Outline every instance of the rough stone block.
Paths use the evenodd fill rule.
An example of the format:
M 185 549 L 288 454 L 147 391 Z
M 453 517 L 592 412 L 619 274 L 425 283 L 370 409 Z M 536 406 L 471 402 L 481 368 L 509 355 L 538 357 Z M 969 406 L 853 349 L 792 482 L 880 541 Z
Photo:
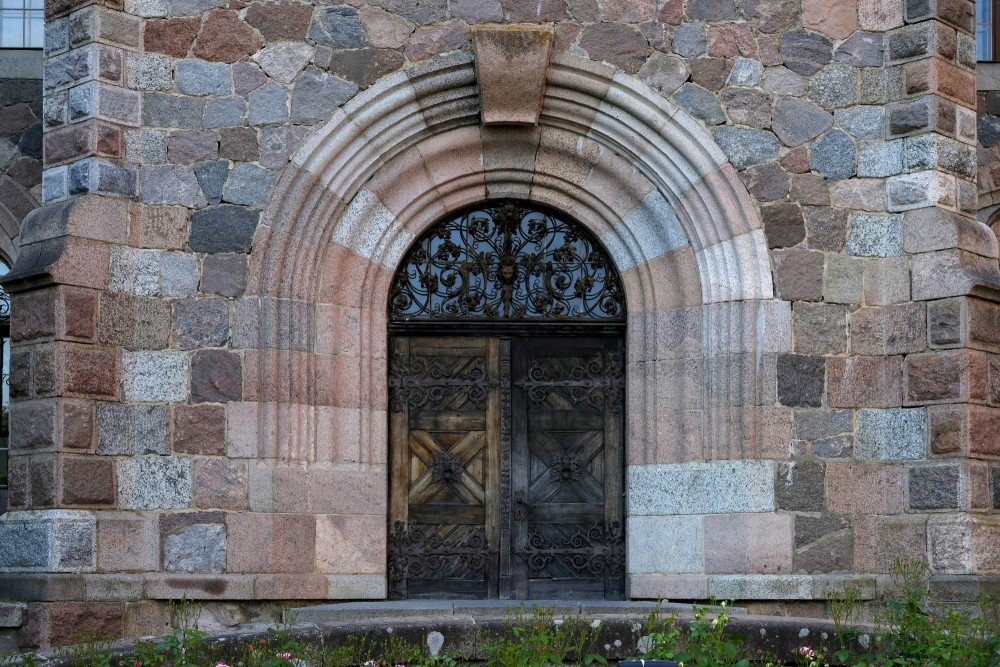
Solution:
M 846 247 L 848 253 L 855 256 L 878 257 L 888 257 L 901 255 L 903 247 L 902 240 L 902 217 L 897 215 L 854 214 L 851 218 L 851 225 Z
M 228 547 L 227 556 L 227 572 L 283 573 L 304 573 L 313 571 L 315 564 L 316 542 L 316 517 L 312 515 L 289 514 L 229 513 L 227 517 Z
M 853 540 L 853 525 L 850 517 L 838 515 L 829 515 L 814 517 L 799 514 L 794 517 L 795 537 L 794 571 L 798 572 L 819 573 L 848 572 L 852 570 L 854 545 Z
M 316 520 L 316 568 L 319 572 L 335 574 L 378 574 L 384 571 L 387 554 L 387 543 L 384 529 L 384 518 L 376 515 L 319 515 Z
M 1000 409 L 983 406 L 974 405 L 969 407 L 969 453 L 975 455 L 1000 456 Z
M 997 260 L 960 250 L 944 250 L 942 251 L 923 253 L 913 256 L 911 269 L 912 286 L 912 299 L 917 300 L 928 300 L 967 295 L 975 285 L 982 283 L 993 284 L 997 282 Z M 998 329 L 993 329 L 993 334 L 983 333 L 991 338 L 996 338 Z
M 189 246 L 194 252 L 217 253 L 235 252 L 245 254 L 250 252 L 253 236 L 258 223 L 260 212 L 242 207 L 225 204 L 194 212 L 192 216 Z
M 195 460 L 193 470 L 194 503 L 197 507 L 236 510 L 246 509 L 248 503 L 247 496 L 248 473 L 246 462 L 230 461 L 225 459 L 207 458 Z
M 676 517 L 650 516 L 628 518 L 627 531 L 628 539 L 627 558 L 627 573 L 704 573 L 703 520 L 701 516 L 688 516 Z
M 117 464 L 118 496 L 119 507 L 123 509 L 177 509 L 191 507 L 191 465 L 188 457 L 166 456 L 138 456 L 130 459 L 118 459 Z
M 871 259 L 864 262 L 864 299 L 866 304 L 871 306 L 897 304 L 909 301 L 911 280 L 908 256 Z
M 953 298 L 934 301 L 927 304 L 928 332 L 928 342 L 930 347 L 949 347 L 961 343 L 965 338 L 963 310 L 964 310 L 964 300 L 960 298 Z
M 832 254 L 828 256 L 823 278 L 823 300 L 829 303 L 857 304 L 861 302 L 865 264 L 859 259 L 838 254 Z
M 111 256 L 111 274 L 109 287 L 111 291 L 151 297 L 157 295 L 159 273 L 160 253 L 152 250 L 141 250 L 124 247 L 113 246 Z
M 386 577 L 382 575 L 327 575 L 327 599 L 358 600 L 381 600 L 386 598 Z
M 164 454 L 169 452 L 167 414 L 167 408 L 163 406 L 149 405 L 125 405 L 114 403 L 99 403 L 97 409 L 97 454 L 108 455 Z
M 777 364 L 778 400 L 783 405 L 797 407 L 819 407 L 822 403 L 825 381 L 825 359 L 820 356 L 790 355 L 779 355 Z
M 877 357 L 856 356 L 843 358 L 827 358 L 827 400 L 830 407 L 850 408 L 869 407 L 897 407 L 902 405 L 902 358 L 898 356 Z
M 927 419 L 926 410 L 921 408 L 912 409 L 858 410 L 856 418 L 856 430 L 855 457 L 864 460 L 892 460 L 921 459 L 926 457 L 927 447 Z
M 230 307 L 227 301 L 220 299 L 197 298 L 177 302 L 174 307 L 172 332 L 174 345 L 182 349 L 193 349 L 226 346 L 229 340 Z
M 760 513 L 745 513 L 746 514 L 711 515 L 704 517 L 705 572 L 709 574 L 776 574 L 790 571 L 792 567 L 792 516 L 788 514 Z
M 220 405 L 203 405 L 185 406 L 181 405 L 174 408 L 174 432 L 173 449 L 174 453 L 209 455 L 224 455 L 226 450 L 225 439 L 226 420 L 225 407 Z
M 134 352 L 124 351 L 122 365 L 123 397 L 129 401 L 162 402 L 169 401 L 178 402 L 186 399 L 190 359 L 186 353 L 161 351 L 151 352 Z
M 862 308 L 850 314 L 851 352 L 855 354 L 872 355 L 888 355 L 910 353 L 922 351 L 926 345 L 926 317 L 923 303 L 911 303 L 892 306 Z
M 793 304 L 793 350 L 800 354 L 827 355 L 842 354 L 847 351 L 847 307 L 840 305 L 800 302 Z
M 97 565 L 104 572 L 133 572 L 154 571 L 159 568 L 159 537 L 156 530 L 155 522 L 135 513 L 128 512 L 102 513 L 97 524 L 98 535 L 97 546 Z
M 226 561 L 226 543 L 225 524 L 198 524 L 183 528 L 166 536 L 163 542 L 163 556 L 164 570 L 169 571 L 202 572 L 223 572 Z
M 910 355 L 906 358 L 905 369 L 905 385 L 904 402 L 909 405 L 917 405 L 935 402 L 956 402 L 969 399 L 971 392 L 969 372 L 972 372 L 969 355 L 961 351 L 952 351 Z
M 904 487 L 902 466 L 897 464 L 858 462 L 826 462 L 827 484 L 827 506 L 829 511 L 837 513 L 878 514 L 897 514 L 903 512 L 903 501 Z
M 224 402 L 241 400 L 243 395 L 243 375 L 240 354 L 221 350 L 200 350 L 193 356 L 191 376 L 191 397 L 194 402 Z
M 101 295 L 98 322 L 98 332 L 100 341 L 107 344 L 119 345 L 128 349 L 161 349 L 167 347 L 169 332 L 170 304 L 159 299 L 139 297 L 126 294 L 105 293 Z
M 926 517 L 916 516 L 863 516 L 856 516 L 854 566 L 856 572 L 861 573 L 888 574 L 897 558 L 924 561 L 927 555 L 928 529 Z
M 716 599 L 749 600 L 807 600 L 812 598 L 811 589 L 811 577 L 804 575 L 715 575 L 709 577 L 709 594 Z
M 628 467 L 628 512 L 630 516 L 740 512 L 765 512 L 774 510 L 773 464 L 769 461 L 732 460 L 637 466 Z
M 794 511 L 813 512 L 822 512 L 825 506 L 825 467 L 823 463 L 803 461 L 778 463 L 775 493 L 778 509 Z
M 938 466 L 923 466 L 908 469 L 908 487 L 909 509 L 914 510 L 959 510 L 959 483 L 960 473 L 958 465 L 940 465 Z
M 781 250 L 773 253 L 775 288 L 779 298 L 791 301 L 819 301 L 823 295 L 824 253 L 797 248 L 787 250 Z
M 116 485 L 114 475 L 114 461 L 93 457 L 65 457 L 60 459 L 60 485 L 59 502 L 61 506 L 111 505 L 115 502 Z

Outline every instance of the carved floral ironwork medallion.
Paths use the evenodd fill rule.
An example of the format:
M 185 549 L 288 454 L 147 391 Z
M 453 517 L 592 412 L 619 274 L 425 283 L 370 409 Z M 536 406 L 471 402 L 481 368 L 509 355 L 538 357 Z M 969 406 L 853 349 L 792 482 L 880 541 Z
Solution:
M 404 260 L 391 288 L 389 308 L 390 318 L 395 321 L 448 318 L 522 319 L 595 319 L 621 321 L 625 316 L 624 298 L 619 277 L 606 254 L 584 228 L 518 202 L 484 204 L 456 217 L 445 220 L 418 241 Z

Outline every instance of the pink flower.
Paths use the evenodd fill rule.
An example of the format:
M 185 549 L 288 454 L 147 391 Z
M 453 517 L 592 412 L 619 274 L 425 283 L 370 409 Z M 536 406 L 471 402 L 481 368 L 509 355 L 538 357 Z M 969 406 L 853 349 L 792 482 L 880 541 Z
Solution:
M 929 623 L 933 623 L 934 621 L 933 617 L 929 617 Z
M 276 653 L 276 657 L 288 660 L 291 656 L 291 653 L 287 652 L 285 653 Z

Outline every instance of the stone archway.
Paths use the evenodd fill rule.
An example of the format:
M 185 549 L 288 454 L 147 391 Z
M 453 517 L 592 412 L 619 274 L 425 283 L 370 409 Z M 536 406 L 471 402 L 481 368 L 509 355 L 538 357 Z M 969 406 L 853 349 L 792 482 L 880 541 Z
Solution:
M 386 516 L 386 295 L 394 269 L 411 241 L 444 214 L 492 197 L 516 197 L 568 212 L 601 240 L 620 269 L 630 309 L 627 340 L 629 367 L 626 461 L 629 466 L 763 456 L 771 446 L 787 446 L 787 409 L 773 407 L 774 353 L 788 349 L 788 304 L 773 300 L 769 261 L 759 217 L 742 183 L 710 136 L 688 115 L 633 78 L 606 66 L 571 56 L 557 56 L 550 63 L 538 126 L 498 127 L 480 126 L 479 94 L 471 55 L 457 54 L 387 77 L 348 103 L 300 147 L 276 187 L 255 238 L 248 293 L 257 296 L 237 316 L 257 345 L 245 356 L 245 419 L 256 426 L 258 457 L 292 462 L 296 477 L 307 471 L 310 511 L 369 514 L 373 527 Z M 282 473 L 272 471 L 275 509 L 282 506 Z M 331 484 L 354 493 L 334 498 L 320 488 Z

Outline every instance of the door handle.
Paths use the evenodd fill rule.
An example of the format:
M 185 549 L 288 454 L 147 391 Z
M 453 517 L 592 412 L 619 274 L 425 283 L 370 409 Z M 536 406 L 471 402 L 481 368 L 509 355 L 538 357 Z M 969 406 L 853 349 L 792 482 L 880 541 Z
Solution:
M 526 493 L 522 492 L 516 492 L 514 495 L 514 521 L 523 521 L 527 519 L 527 513 L 528 509 L 534 509 L 535 505 L 527 501 Z

